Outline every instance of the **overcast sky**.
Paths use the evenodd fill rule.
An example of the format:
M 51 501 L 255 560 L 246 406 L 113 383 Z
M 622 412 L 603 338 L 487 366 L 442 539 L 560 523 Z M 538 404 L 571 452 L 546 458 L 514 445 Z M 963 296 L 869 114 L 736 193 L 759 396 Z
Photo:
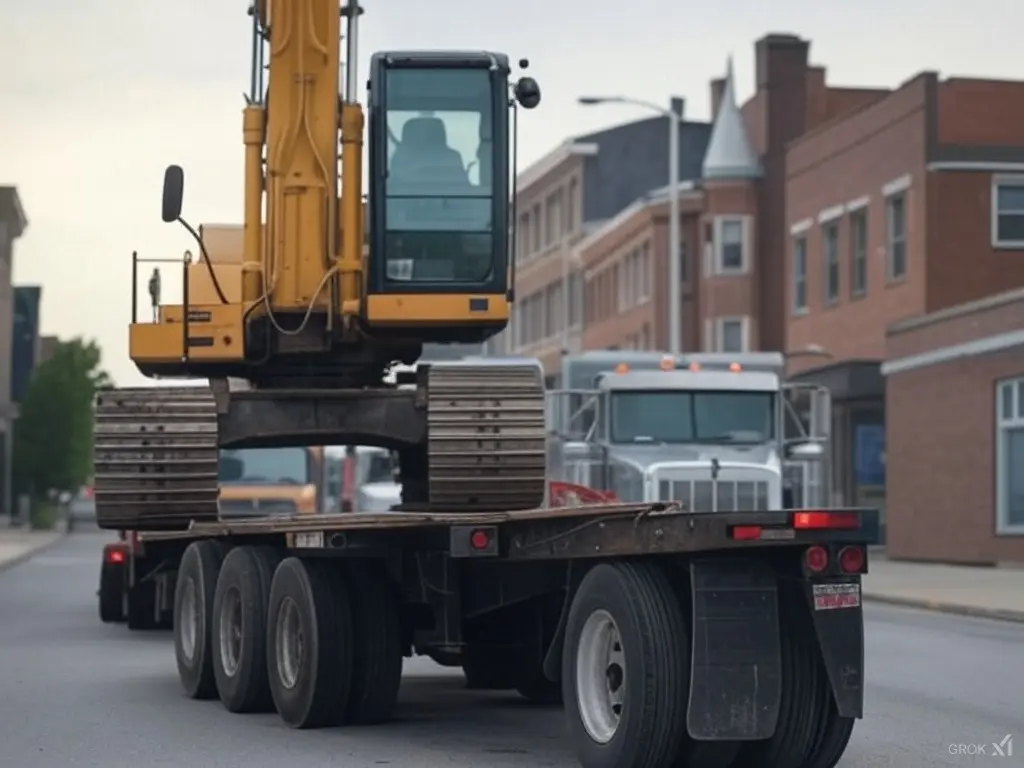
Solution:
M 242 164 L 240 109 L 248 81 L 249 31 L 245 0 L 32 0 L 0 0 L 0 62 L 0 182 L 17 184 L 31 225 L 16 247 L 15 280 L 43 285 L 42 332 L 64 336 L 83 334 L 100 341 L 108 369 L 122 385 L 142 382 L 127 356 L 131 250 L 150 256 L 175 256 L 193 245 L 186 233 L 158 218 L 163 167 L 174 161 L 186 169 L 185 215 L 194 222 L 241 222 Z M 665 103 L 672 93 L 686 97 L 688 116 L 704 120 L 708 112 L 708 80 L 723 73 L 727 54 L 734 57 L 739 98 L 746 99 L 753 87 L 753 40 L 768 32 L 791 32 L 812 39 L 812 62 L 826 65 L 833 85 L 895 86 L 923 68 L 958 75 L 1024 79 L 1019 34 L 1024 25 L 1022 0 L 865 0 L 843 3 L 814 0 L 732 0 L 697 4 L 672 0 L 521 0 L 511 3 L 470 0 L 363 0 L 361 80 L 371 51 L 401 48 L 483 48 L 529 57 L 545 98 L 521 126 L 521 163 L 533 161 L 567 136 L 644 115 L 624 107 L 578 108 L 574 98 L 582 93 L 619 94 Z M 165 269 L 165 298 L 179 290 Z

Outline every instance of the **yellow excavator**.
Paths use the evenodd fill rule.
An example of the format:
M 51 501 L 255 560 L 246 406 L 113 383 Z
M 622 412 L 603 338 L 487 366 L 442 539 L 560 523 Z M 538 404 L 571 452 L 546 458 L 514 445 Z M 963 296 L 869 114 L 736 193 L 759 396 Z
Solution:
M 149 377 L 207 379 L 209 387 L 116 388 L 100 393 L 96 407 L 95 496 L 100 527 L 141 531 L 178 529 L 218 518 L 218 457 L 220 449 L 360 443 L 392 449 L 399 457 L 403 510 L 460 512 L 525 509 L 541 505 L 546 491 L 543 378 L 536 364 L 507 360 L 417 366 L 412 387 L 384 383 L 390 368 L 417 362 L 424 343 L 481 342 L 505 329 L 514 297 L 513 208 L 517 114 L 540 104 L 540 86 L 529 76 L 514 73 L 507 55 L 483 51 L 391 51 L 371 55 L 366 110 L 358 101 L 358 34 L 362 9 L 356 0 L 259 0 L 252 8 L 252 73 L 242 122 L 245 174 L 241 262 L 233 266 L 215 262 L 203 237 L 182 216 L 184 171 L 172 164 L 164 175 L 162 218 L 183 225 L 198 242 L 198 259 L 185 259 L 182 304 L 159 306 L 154 322 L 131 322 L 130 358 Z M 364 129 L 367 136 L 369 190 L 362 190 Z

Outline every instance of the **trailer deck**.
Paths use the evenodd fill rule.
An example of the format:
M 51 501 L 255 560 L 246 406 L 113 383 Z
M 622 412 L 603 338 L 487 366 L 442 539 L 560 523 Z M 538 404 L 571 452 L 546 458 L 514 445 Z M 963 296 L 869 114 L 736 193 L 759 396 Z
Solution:
M 727 513 L 698 513 L 685 511 L 679 503 L 620 503 L 485 513 L 346 513 L 193 523 L 187 530 L 139 533 L 141 542 L 188 541 L 209 538 L 283 537 L 289 549 L 327 549 L 341 555 L 394 544 L 402 532 L 450 531 L 447 549 L 453 557 L 488 556 L 509 559 L 556 559 L 701 552 L 751 546 L 785 546 L 814 540 L 827 529 L 833 542 L 877 540 L 879 520 L 877 510 L 856 508 Z

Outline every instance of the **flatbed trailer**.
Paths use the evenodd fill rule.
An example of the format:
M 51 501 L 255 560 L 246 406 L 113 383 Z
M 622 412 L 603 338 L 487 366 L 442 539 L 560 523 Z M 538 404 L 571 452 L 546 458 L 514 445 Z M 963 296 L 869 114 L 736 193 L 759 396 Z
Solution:
M 563 702 L 574 747 L 583 768 L 830 768 L 837 763 L 863 710 L 864 653 L 860 587 L 867 565 L 867 547 L 878 540 L 878 515 L 874 510 L 852 509 L 705 514 L 686 511 L 675 503 L 601 503 L 501 513 L 360 513 L 195 523 L 188 530 L 140 532 L 140 549 L 166 573 L 173 573 L 174 644 L 180 679 L 189 697 L 218 698 L 232 712 L 276 711 L 288 725 L 298 728 L 385 722 L 394 714 L 404 658 L 421 653 L 449 666 L 462 666 L 474 687 L 516 689 L 531 702 Z

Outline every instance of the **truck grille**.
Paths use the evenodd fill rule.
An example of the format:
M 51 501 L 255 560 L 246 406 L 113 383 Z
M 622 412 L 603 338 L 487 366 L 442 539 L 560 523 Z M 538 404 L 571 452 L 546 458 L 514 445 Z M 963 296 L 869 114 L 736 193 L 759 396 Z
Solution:
M 659 499 L 679 501 L 689 510 L 697 512 L 723 512 L 768 511 L 770 507 L 770 490 L 769 483 L 765 481 L 721 481 L 715 482 L 708 480 L 660 480 L 659 485 Z
M 286 516 L 294 515 L 298 509 L 293 501 L 281 499 L 256 499 L 252 500 L 223 500 L 219 502 L 220 517 L 224 518 Z

